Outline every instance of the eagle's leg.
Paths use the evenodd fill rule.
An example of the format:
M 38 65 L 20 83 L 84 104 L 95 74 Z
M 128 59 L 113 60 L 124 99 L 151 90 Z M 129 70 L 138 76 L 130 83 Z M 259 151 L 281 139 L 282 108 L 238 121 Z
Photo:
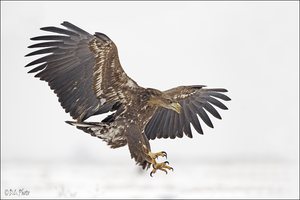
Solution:
M 148 162 L 151 163 L 153 168 L 150 174 L 150 175 L 152 178 L 152 174 L 156 173 L 157 170 L 160 170 L 166 172 L 167 175 L 167 169 L 173 171 L 173 168 L 168 165 L 170 163 L 167 161 L 160 163 L 156 162 L 156 160 L 159 156 L 168 158 L 167 157 L 167 153 L 163 151 L 155 153 L 153 153 L 147 149 L 145 145 L 143 145 L 144 149 L 149 157 Z

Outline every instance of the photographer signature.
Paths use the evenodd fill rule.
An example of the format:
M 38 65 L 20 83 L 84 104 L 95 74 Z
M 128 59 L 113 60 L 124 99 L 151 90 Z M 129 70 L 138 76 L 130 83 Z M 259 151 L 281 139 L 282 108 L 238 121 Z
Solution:
M 30 191 L 23 188 L 19 189 L 5 189 L 4 193 L 6 197 L 7 196 L 28 196 L 30 193 Z

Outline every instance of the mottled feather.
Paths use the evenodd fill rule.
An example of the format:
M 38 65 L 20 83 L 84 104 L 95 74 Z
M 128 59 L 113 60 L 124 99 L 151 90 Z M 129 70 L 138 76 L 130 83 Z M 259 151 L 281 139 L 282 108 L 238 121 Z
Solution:
M 37 73 L 35 76 L 43 80 L 47 81 L 49 85 L 57 95 L 62 106 L 73 118 L 79 121 L 84 120 L 93 115 L 103 113 L 112 110 L 112 106 L 117 102 L 125 102 L 124 97 L 124 90 L 121 86 L 126 86 L 126 82 L 136 83 L 128 77 L 123 70 L 119 62 L 118 57 L 117 49 L 113 42 L 106 36 L 98 32 L 94 36 L 68 22 L 63 22 L 62 25 L 68 29 L 64 29 L 52 26 L 41 28 L 41 30 L 56 33 L 63 35 L 48 35 L 31 38 L 34 41 L 46 40 L 46 42 L 34 44 L 28 48 L 42 48 L 26 55 L 27 56 L 49 54 L 35 60 L 25 66 L 28 67 L 39 64 L 41 64 L 28 72 L 31 73 Z

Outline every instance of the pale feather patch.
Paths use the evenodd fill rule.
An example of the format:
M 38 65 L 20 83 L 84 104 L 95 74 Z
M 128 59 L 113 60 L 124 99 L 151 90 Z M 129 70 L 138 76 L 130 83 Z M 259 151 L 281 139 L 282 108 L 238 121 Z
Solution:
M 100 96 L 102 93 L 103 95 L 103 90 L 101 89 L 103 78 L 103 69 L 105 62 L 107 59 L 107 55 L 111 47 L 110 48 L 110 43 L 112 42 L 108 42 L 107 45 L 100 44 L 97 40 L 94 40 L 91 44 L 91 46 L 95 54 L 98 59 L 98 62 L 96 63 L 97 67 L 93 74 L 95 78 L 96 76 L 95 83 L 95 91 L 97 96 Z
M 196 91 L 192 91 L 194 92 L 186 93 L 181 93 L 177 95 L 175 95 L 175 99 L 183 99 L 188 97 L 196 93 Z
M 147 109 L 148 107 L 148 105 L 144 105 L 146 106 L 142 107 L 141 111 L 142 109 L 143 111 Z
M 106 99 L 105 98 L 101 98 L 100 100 L 100 104 L 103 105 L 106 101 Z
M 131 88 L 137 87 L 136 83 L 135 83 L 130 79 L 128 79 L 125 85 Z

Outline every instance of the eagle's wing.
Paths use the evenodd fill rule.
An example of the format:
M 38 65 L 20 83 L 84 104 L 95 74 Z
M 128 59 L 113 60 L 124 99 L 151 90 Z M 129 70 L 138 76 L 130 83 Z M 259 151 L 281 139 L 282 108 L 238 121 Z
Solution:
M 163 108 L 158 108 L 148 123 L 145 129 L 145 133 L 148 139 L 163 138 L 168 138 L 183 137 L 183 133 L 192 139 L 192 134 L 190 126 L 190 122 L 194 126 L 195 130 L 201 134 L 204 134 L 202 129 L 199 121 L 197 115 L 203 120 L 206 125 L 213 128 L 213 125 L 207 113 L 208 112 L 218 119 L 222 119 L 218 112 L 214 107 L 215 106 L 225 110 L 227 107 L 217 99 L 228 101 L 231 99 L 222 93 L 227 92 L 227 89 L 207 89 L 200 85 L 198 86 L 182 86 L 178 87 L 165 91 L 165 93 L 179 102 L 182 107 L 180 114 L 179 114 L 172 110 Z
M 34 76 L 46 81 L 57 95 L 62 106 L 74 119 L 81 121 L 93 115 L 107 112 L 116 109 L 124 99 L 125 95 L 123 94 L 125 86 L 137 87 L 137 84 L 126 75 L 121 66 L 119 60 L 116 46 L 107 36 L 101 33 L 96 33 L 92 35 L 68 22 L 61 23 L 66 29 L 54 27 L 45 27 L 40 29 L 42 30 L 59 34 L 35 37 L 30 39 L 37 41 L 45 40 L 46 41 L 29 46 L 29 48 L 42 48 L 25 56 L 29 56 L 44 54 L 48 54 L 26 65 L 26 67 L 39 64 L 33 69 L 28 73 L 39 72 Z M 123 87 L 118 86 L 123 85 Z

